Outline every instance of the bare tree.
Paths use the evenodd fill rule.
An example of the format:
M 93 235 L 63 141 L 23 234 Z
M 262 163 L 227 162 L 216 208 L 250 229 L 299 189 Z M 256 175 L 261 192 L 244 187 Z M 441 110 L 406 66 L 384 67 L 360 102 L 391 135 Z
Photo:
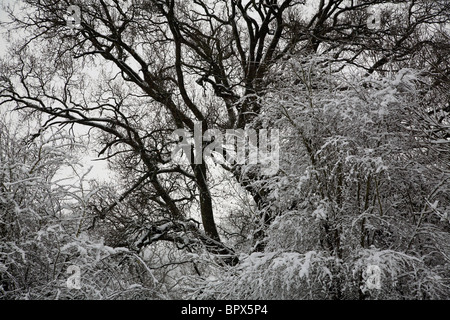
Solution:
M 14 27 L 28 32 L 27 38 L 14 53 L 10 62 L 2 64 L 1 92 L 2 104 L 15 103 L 18 109 L 42 112 L 49 116 L 42 129 L 55 125 L 80 125 L 95 129 L 99 136 L 100 154 L 113 161 L 120 169 L 127 187 L 118 201 L 94 206 L 99 218 L 104 218 L 118 213 L 121 202 L 134 203 L 135 214 L 146 222 L 137 232 L 142 236 L 133 245 L 141 247 L 159 240 L 167 240 L 187 248 L 201 242 L 213 252 L 228 257 L 227 263 L 236 263 L 233 249 L 222 243 L 216 223 L 206 160 L 199 164 L 192 161 L 186 166 L 170 161 L 170 151 L 178 141 L 167 135 L 175 129 L 194 130 L 196 122 L 201 122 L 203 132 L 210 128 L 227 129 L 253 127 L 262 129 L 262 124 L 254 121 L 262 112 L 258 100 L 272 84 L 271 73 L 294 54 L 331 54 L 335 60 L 345 60 L 371 73 L 384 71 L 387 65 L 413 58 L 434 42 L 419 36 L 426 26 L 444 24 L 448 18 L 448 2 L 397 1 L 399 6 L 403 3 L 402 19 L 394 31 L 393 21 L 384 21 L 377 31 L 368 27 L 369 9 L 389 2 L 376 0 L 368 1 L 320 0 L 310 16 L 301 0 L 246 1 L 239 0 L 221 1 L 196 0 L 192 2 L 171 0 L 132 1 L 127 7 L 120 0 L 96 1 L 24 0 L 24 15 L 15 17 Z M 266 205 L 268 190 L 256 187 L 251 182 L 259 178 L 259 172 L 242 172 L 240 165 L 228 168 L 253 197 L 260 209 Z M 99 71 L 97 91 L 92 89 L 93 82 L 82 79 L 78 71 L 96 66 Z M 67 27 L 68 16 L 74 17 L 74 13 L 66 11 L 71 4 L 82 9 L 78 28 Z M 188 212 L 197 198 L 201 225 L 191 219 Z M 272 214 L 266 210 L 261 231 L 272 221 Z M 385 20 L 395 15 L 395 10 L 384 10 L 381 17 Z M 255 238 L 263 239 L 265 233 L 256 233 Z M 257 245 L 255 250 L 262 250 L 264 245 Z

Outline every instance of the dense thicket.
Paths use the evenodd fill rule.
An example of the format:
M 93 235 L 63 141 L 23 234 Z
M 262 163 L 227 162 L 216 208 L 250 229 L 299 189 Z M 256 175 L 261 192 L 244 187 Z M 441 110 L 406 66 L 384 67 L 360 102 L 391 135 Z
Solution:
M 312 299 L 449 299 L 450 128 L 449 5 L 447 1 L 398 1 L 364 0 L 278 1 L 154 0 L 142 1 L 102 0 L 94 1 L 24 0 L 11 12 L 13 22 L 6 26 L 23 34 L 23 39 L 13 44 L 0 66 L 0 106 L 34 119 L 35 129 L 19 134 L 23 146 L 6 123 L 1 126 L 1 226 L 0 276 L 3 297 L 161 298 Z M 260 164 L 237 164 L 201 156 L 201 163 L 194 161 L 194 148 L 175 157 L 171 154 L 179 141 L 174 130 L 194 131 L 200 122 L 203 130 L 279 130 L 280 157 L 277 174 L 265 174 Z M 58 169 L 76 163 L 69 157 L 82 133 L 115 174 L 111 182 L 91 181 L 77 169 L 78 184 L 63 187 L 54 177 Z M 64 288 L 69 265 L 81 266 L 84 286 L 78 292 Z M 367 285 L 369 266 L 378 266 L 382 285 L 378 290 Z M 71 4 L 80 7 L 80 16 L 66 10 Z M 80 23 L 75 28 L 68 26 L 69 17 Z M 201 142 L 204 148 L 211 140 Z

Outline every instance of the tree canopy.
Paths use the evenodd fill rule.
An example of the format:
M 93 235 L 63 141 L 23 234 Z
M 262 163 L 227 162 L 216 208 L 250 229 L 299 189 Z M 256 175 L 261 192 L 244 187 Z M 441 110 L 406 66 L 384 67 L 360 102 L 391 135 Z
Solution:
M 19 144 L 6 125 L 0 135 L 6 143 L 0 150 L 0 234 L 5 245 L 0 248 L 0 277 L 3 297 L 17 297 L 34 285 L 23 282 L 22 262 L 11 262 L 8 249 L 23 253 L 24 260 L 37 244 L 53 265 L 52 282 L 65 278 L 60 269 L 71 264 L 94 265 L 86 275 L 94 284 L 83 292 L 85 299 L 96 295 L 108 299 L 127 286 L 134 293 L 153 298 L 180 297 L 254 299 L 356 299 L 377 298 L 444 299 L 449 297 L 450 126 L 450 44 L 449 37 L 450 5 L 447 1 L 322 0 L 318 1 L 236 0 L 97 0 L 93 1 L 21 0 L 16 9 L 8 8 L 12 22 L 4 26 L 25 36 L 14 43 L 0 63 L 0 106 L 38 124 L 23 136 L 24 146 L 10 149 L 20 156 L 11 156 L 6 145 Z M 212 128 L 223 134 L 228 130 L 279 131 L 279 169 L 274 175 L 265 173 L 260 164 L 213 161 L 202 152 L 200 163 L 193 160 L 198 153 L 193 143 L 178 158 L 172 155 L 180 141 L 176 129 L 192 133 L 199 127 L 203 134 Z M 79 130 L 86 130 L 84 137 L 117 176 L 109 183 L 80 181 L 80 189 L 70 202 L 54 180 L 55 171 L 73 160 L 63 160 L 63 155 L 83 149 Z M 131 273 L 100 295 L 94 288 L 109 277 L 92 247 L 104 253 L 114 271 L 124 268 L 122 257 Z M 367 266 L 378 265 L 382 278 L 382 289 L 367 288 Z M 53 223 L 62 229 L 56 235 L 65 250 L 56 247 L 55 240 L 39 241 Z M 79 219 L 78 227 L 66 228 L 63 217 Z M 74 244 L 79 254 L 59 257 Z M 215 140 L 211 137 L 200 140 L 201 150 Z M 32 273 L 38 273 L 43 264 L 35 262 Z M 33 216 L 53 218 L 36 223 Z M 93 279 L 97 269 L 103 279 Z M 18 208 L 25 211 L 21 217 L 16 216 Z M 45 154 L 47 141 L 53 145 Z M 237 150 L 224 147 L 226 154 Z M 53 138 L 56 131 L 62 138 Z

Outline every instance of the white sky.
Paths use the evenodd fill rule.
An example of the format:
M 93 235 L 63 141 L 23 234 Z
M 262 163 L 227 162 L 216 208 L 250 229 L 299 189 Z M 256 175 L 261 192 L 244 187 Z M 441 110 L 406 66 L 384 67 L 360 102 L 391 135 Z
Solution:
M 6 38 L 7 31 L 4 26 L 0 26 L 0 56 L 3 56 L 6 52 L 6 47 L 7 43 L 5 38 Z M 4 9 L 5 5 L 13 3 L 15 1 L 9 0 L 1 0 L 0 3 L 0 23 L 3 23 L 9 21 L 7 14 Z

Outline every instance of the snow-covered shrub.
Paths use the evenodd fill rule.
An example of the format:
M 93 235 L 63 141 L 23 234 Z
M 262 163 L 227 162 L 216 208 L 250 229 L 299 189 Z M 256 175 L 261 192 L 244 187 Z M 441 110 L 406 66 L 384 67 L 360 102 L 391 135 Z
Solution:
M 97 190 L 89 188 L 82 175 L 78 187 L 75 180 L 58 176 L 57 171 L 69 164 L 74 165 L 69 146 L 74 147 L 74 143 L 66 144 L 69 137 L 62 131 L 43 134 L 32 141 L 26 139 L 28 135 L 26 126 L 15 119 L 9 120 L 4 116 L 0 122 L 0 299 L 100 299 L 161 298 L 162 292 L 155 291 L 159 284 L 154 279 L 151 271 L 136 253 L 120 248 L 113 248 L 105 245 L 101 236 L 89 232 L 87 204 Z M 67 285 L 71 275 L 68 271 L 71 266 L 80 269 L 80 287 L 73 288 Z
M 445 109 L 443 104 L 431 107 L 426 103 L 433 89 L 420 71 L 405 68 L 386 76 L 357 73 L 351 66 L 313 57 L 309 60 L 294 58 L 281 65 L 271 80 L 274 86 L 261 99 L 264 113 L 257 121 L 260 126 L 280 129 L 280 174 L 255 182 L 268 190 L 271 203 L 264 208 L 274 218 L 266 231 L 265 250 L 242 257 L 239 266 L 205 280 L 194 293 L 200 297 L 247 299 L 447 299 L 450 295 L 450 221 L 448 217 L 450 205 L 450 160 L 448 150 L 450 140 L 442 138 L 448 129 L 449 113 L 439 112 L 440 125 L 430 119 L 434 117 L 433 109 Z M 379 271 L 379 283 L 376 288 L 367 283 L 371 267 Z M 429 134 L 433 129 L 441 138 Z

